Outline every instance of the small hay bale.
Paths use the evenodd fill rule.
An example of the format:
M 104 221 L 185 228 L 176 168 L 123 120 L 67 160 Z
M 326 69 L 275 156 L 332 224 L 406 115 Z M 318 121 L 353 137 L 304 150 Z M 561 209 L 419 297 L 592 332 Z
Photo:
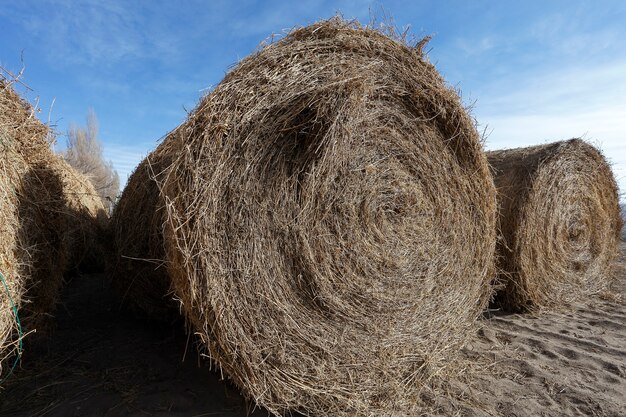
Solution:
M 165 220 L 163 235 L 167 270 L 184 313 L 214 362 L 251 398 L 278 416 L 292 409 L 308 415 L 358 416 L 412 415 L 419 406 L 419 392 L 430 378 L 450 371 L 450 361 L 472 333 L 474 323 L 489 298 L 496 238 L 496 207 L 495 190 L 476 129 L 459 98 L 422 54 L 422 42 L 415 48 L 380 32 L 336 19 L 299 29 L 240 62 L 198 106 L 181 127 L 169 135 L 158 150 L 172 161 L 158 182 Z M 151 203 L 146 216 L 155 212 Z
M 109 218 L 101 198 L 88 178 L 78 172 L 59 156 L 55 155 L 50 160 L 50 168 L 60 180 L 63 191 L 61 195 L 64 205 L 64 213 L 67 218 L 67 228 L 64 235 L 68 252 L 68 262 L 65 270 L 76 269 L 87 271 L 100 271 L 105 269 L 105 240 L 108 232 Z
M 576 300 L 606 291 L 610 285 L 612 262 L 618 252 L 622 222 L 618 200 L 618 189 L 610 167 L 600 152 L 579 138 L 545 145 L 496 151 L 486 153 L 493 172 L 500 207 L 498 256 L 499 278 L 503 287 L 496 295 L 496 304 L 510 311 L 530 311 L 545 308 L 559 308 Z

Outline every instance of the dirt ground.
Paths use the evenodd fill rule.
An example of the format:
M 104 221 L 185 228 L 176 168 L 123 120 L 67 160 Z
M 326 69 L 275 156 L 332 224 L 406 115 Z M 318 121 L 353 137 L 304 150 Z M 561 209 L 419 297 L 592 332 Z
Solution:
M 479 339 L 466 349 L 466 354 L 471 357 L 478 358 L 492 368 L 487 376 L 481 374 L 472 384 L 479 403 L 490 405 L 485 409 L 465 410 L 464 415 L 531 416 L 579 416 L 626 417 L 626 307 L 612 301 L 595 300 L 588 303 L 577 305 L 573 311 L 564 313 L 549 313 L 534 317 L 519 315 L 496 315 L 490 318 L 483 329 L 478 333 Z
M 478 370 L 477 375 L 470 375 L 469 382 L 459 384 L 469 398 L 466 404 L 458 400 L 453 401 L 454 407 L 446 408 L 464 416 L 574 416 L 626 417 L 626 297 L 626 247 L 623 243 L 615 274 L 617 279 L 611 295 L 587 300 L 561 312 L 547 312 L 534 316 L 526 314 L 507 314 L 492 312 L 486 314 L 476 340 L 465 348 L 464 355 Z
M 118 308 L 120 300 L 109 290 L 107 278 L 102 274 L 78 276 L 67 285 L 57 315 L 57 326 L 45 347 L 24 357 L 21 366 L 0 391 L 0 416 L 108 416 L 194 416 L 253 417 L 268 416 L 268 412 L 247 402 L 230 383 L 223 381 L 218 373 L 209 369 L 180 324 L 168 325 L 134 317 Z M 464 350 L 464 355 L 479 371 L 470 380 L 454 385 L 465 393 L 450 401 L 435 401 L 428 414 L 474 416 L 626 416 L 626 306 L 622 300 L 614 299 L 590 299 L 563 313 L 548 313 L 537 316 L 491 313 L 486 316 L 474 342 Z M 616 292 L 626 295 L 626 246 L 621 261 L 624 266 Z

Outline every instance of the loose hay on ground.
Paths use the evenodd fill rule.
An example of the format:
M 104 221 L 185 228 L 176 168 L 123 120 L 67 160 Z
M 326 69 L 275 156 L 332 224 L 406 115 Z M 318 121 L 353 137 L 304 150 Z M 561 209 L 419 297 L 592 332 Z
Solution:
M 500 208 L 500 239 L 498 247 L 499 278 L 504 287 L 496 294 L 496 303 L 508 310 L 521 311 L 560 307 L 587 296 L 601 293 L 610 287 L 612 262 L 618 252 L 622 222 L 618 200 L 617 186 L 609 165 L 598 150 L 580 139 L 566 141 L 532 147 L 486 152 L 497 188 Z
M 299 29 L 240 62 L 198 106 L 183 125 L 167 137 L 159 150 L 172 161 L 157 186 L 164 209 L 165 264 L 186 316 L 216 364 L 250 397 L 277 415 L 292 409 L 313 415 L 409 415 L 418 407 L 420 390 L 429 378 L 449 372 L 448 361 L 472 333 L 473 324 L 489 297 L 495 246 L 496 194 L 475 127 L 458 97 L 421 53 L 422 42 L 414 49 L 377 31 L 335 19 Z M 155 213 L 153 204 L 145 215 Z

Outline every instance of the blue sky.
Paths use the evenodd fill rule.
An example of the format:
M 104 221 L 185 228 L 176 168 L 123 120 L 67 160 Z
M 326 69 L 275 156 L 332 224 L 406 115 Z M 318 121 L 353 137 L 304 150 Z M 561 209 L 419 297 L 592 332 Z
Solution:
M 450 84 L 460 89 L 465 103 L 473 106 L 473 114 L 488 134 L 486 148 L 492 149 L 530 145 L 581 136 L 599 146 L 612 163 L 622 190 L 626 189 L 626 1 L 447 1 L 295 1 L 238 2 L 222 1 L 22 1 L 0 0 L 0 65 L 17 73 L 24 63 L 23 81 L 34 90 L 26 95 L 32 101 L 39 99 L 40 117 L 64 133 L 71 122 L 83 123 L 89 107 L 98 115 L 105 156 L 113 162 L 123 182 L 138 163 L 166 133 L 181 123 L 205 91 L 220 82 L 226 71 L 271 35 L 341 13 L 367 24 L 371 16 L 392 16 L 397 27 L 409 27 L 414 36 L 434 35 L 428 47 L 430 58 Z

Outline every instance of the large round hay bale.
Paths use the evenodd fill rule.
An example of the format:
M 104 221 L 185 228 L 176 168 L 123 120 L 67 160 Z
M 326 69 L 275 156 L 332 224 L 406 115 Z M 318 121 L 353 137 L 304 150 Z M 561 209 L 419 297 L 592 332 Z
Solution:
M 21 322 L 21 329 L 28 342 L 42 339 L 52 323 L 51 319 L 57 302 L 67 259 L 67 251 L 63 238 L 63 231 L 67 229 L 67 222 L 59 197 L 63 191 L 57 178 L 49 175 L 43 161 L 33 164 L 29 163 L 22 153 L 12 148 L 15 144 L 4 142 L 0 147 L 0 158 L 3 162 L 0 170 L 3 202 L 2 207 L 2 240 L 0 269 L 4 282 L 0 287 L 0 318 L 3 322 L 0 326 L 11 331 L 4 332 L 0 347 L 0 367 L 5 368 L 6 359 L 17 353 L 15 349 L 22 344 L 17 322 Z M 19 320 L 14 312 L 19 311 Z
M 581 298 L 608 290 L 611 277 L 612 262 L 617 253 L 622 222 L 618 200 L 618 189 L 610 167 L 600 152 L 592 146 L 579 139 L 572 140 L 531 147 L 487 152 L 487 157 L 492 167 L 500 208 L 499 226 L 501 237 L 498 247 L 499 278 L 504 287 L 496 294 L 496 302 L 505 309 L 516 311 L 536 310 L 542 308 L 557 308 Z
M 113 246 L 107 260 L 107 270 L 112 280 L 112 285 L 122 299 L 122 304 L 153 318 L 168 321 L 180 316 L 170 291 L 170 280 L 167 274 L 162 231 L 164 222 L 164 206 L 159 194 L 158 181 L 164 169 L 168 164 L 159 157 L 160 153 L 158 148 L 137 167 L 130 177 L 111 218 L 111 226 Z
M 66 221 L 59 198 L 62 191 L 60 181 L 49 171 L 49 161 L 53 155 L 47 140 L 48 128 L 38 121 L 31 107 L 13 89 L 10 83 L 0 79 L 0 172 L 3 198 L 2 211 L 0 270 L 7 286 L 0 286 L 0 329 L 0 362 L 4 371 L 6 358 L 15 353 L 15 348 L 20 344 L 14 308 L 18 310 L 24 334 L 29 334 L 28 341 L 40 336 L 50 323 L 50 315 L 56 304 L 66 262 L 66 250 L 63 244 L 63 232 L 66 228 Z
M 0 380 L 4 378 L 12 366 L 7 361 L 21 351 L 20 328 L 15 312 L 26 290 L 26 282 L 21 277 L 20 273 L 23 267 L 18 258 L 19 247 L 18 234 L 20 227 L 17 210 L 18 198 L 15 190 L 19 188 L 19 176 L 15 175 L 16 171 L 27 171 L 27 165 L 20 155 L 4 146 L 4 133 L 0 130 L 0 272 L 3 281 L 0 285 Z
M 200 104 L 179 129 L 168 135 L 160 149 L 172 162 L 159 184 L 165 215 L 164 241 L 168 273 L 189 322 L 218 366 L 250 397 L 277 415 L 292 409 L 311 415 L 412 415 L 425 380 L 445 373 L 453 355 L 472 333 L 473 325 L 488 299 L 495 245 L 496 200 L 495 190 L 477 133 L 457 94 L 449 88 L 420 50 L 376 31 L 334 19 L 297 30 L 240 62 Z
M 78 188 L 85 189 L 85 184 L 78 180 L 77 174 L 52 152 L 48 138 L 48 128 L 37 119 L 31 106 L 14 91 L 11 84 L 0 78 L 0 189 L 2 200 L 0 204 L 0 271 L 6 284 L 0 285 L 0 365 L 2 372 L 6 370 L 6 359 L 14 354 L 20 343 L 14 308 L 18 310 L 22 325 L 22 333 L 28 334 L 27 341 L 33 341 L 36 336 L 42 337 L 50 324 L 59 295 L 64 273 L 75 256 L 74 251 L 82 251 L 74 240 L 76 236 L 75 230 L 83 223 L 78 213 L 92 213 L 97 204 L 80 207 L 73 192 Z

